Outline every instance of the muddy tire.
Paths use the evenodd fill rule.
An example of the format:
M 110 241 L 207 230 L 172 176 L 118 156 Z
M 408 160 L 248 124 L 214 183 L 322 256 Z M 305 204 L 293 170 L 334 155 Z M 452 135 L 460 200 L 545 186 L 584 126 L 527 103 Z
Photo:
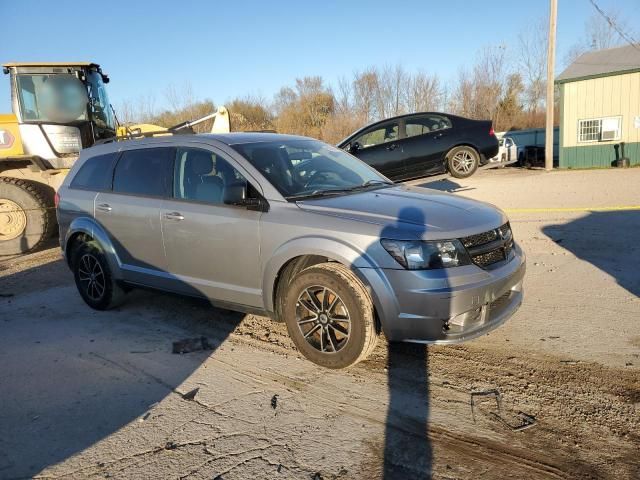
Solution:
M 344 368 L 355 364 L 367 357 L 376 345 L 378 335 L 372 301 L 365 288 L 356 275 L 343 265 L 336 263 L 325 263 L 312 266 L 300 272 L 283 292 L 283 314 L 289 334 L 299 351 L 309 360 L 323 367 L 335 369 Z
M 92 308 L 98 310 L 107 310 L 118 306 L 124 301 L 126 293 L 113 278 L 106 258 L 102 250 L 95 241 L 83 243 L 75 250 L 72 266 L 75 282 L 79 292 L 85 302 Z
M 55 232 L 56 221 L 52 195 L 47 191 L 47 187 L 31 181 L 8 177 L 0 177 L 0 255 L 12 255 L 25 253 L 38 247 Z
M 465 146 L 460 146 L 452 149 L 447 155 L 447 166 L 451 175 L 456 178 L 465 178 L 469 177 L 475 173 L 479 166 L 480 161 L 480 157 L 477 151 L 471 147 Z

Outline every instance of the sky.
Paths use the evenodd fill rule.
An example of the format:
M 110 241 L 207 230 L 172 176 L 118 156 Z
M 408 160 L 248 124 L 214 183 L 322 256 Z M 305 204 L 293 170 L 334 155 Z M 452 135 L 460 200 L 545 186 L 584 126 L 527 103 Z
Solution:
M 424 71 L 437 74 L 445 84 L 455 79 L 461 68 L 472 65 L 479 50 L 487 46 L 504 46 L 513 60 L 517 60 L 518 33 L 548 15 L 548 0 L 451 0 L 445 1 L 396 0 L 248 1 L 143 0 L 122 2 L 72 1 L 0 0 L 0 61 L 94 61 L 110 76 L 109 93 L 116 109 L 125 99 L 135 102 L 142 98 L 153 98 L 157 109 L 166 106 L 166 91 L 172 85 L 180 89 L 188 82 L 197 98 L 209 98 L 217 104 L 248 95 L 258 95 L 270 100 L 282 86 L 294 84 L 296 77 L 320 74 L 330 85 L 369 66 L 401 65 L 408 71 Z M 585 22 L 595 11 L 588 0 L 558 0 L 558 69 L 567 50 L 583 36 Z M 597 0 L 602 9 L 615 8 L 627 18 L 629 25 L 640 25 L 640 0 Z M 0 112 L 10 112 L 9 76 L 1 75 L 0 82 Z

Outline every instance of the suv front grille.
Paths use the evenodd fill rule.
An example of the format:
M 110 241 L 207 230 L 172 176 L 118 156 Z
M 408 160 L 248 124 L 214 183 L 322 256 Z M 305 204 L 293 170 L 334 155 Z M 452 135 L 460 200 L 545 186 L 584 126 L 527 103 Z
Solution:
M 489 231 L 463 238 L 462 241 L 463 245 L 468 248 L 477 246 L 485 244 L 498 239 L 498 235 L 497 230 L 491 230 Z
M 462 238 L 461 241 L 468 251 L 471 258 L 474 263 L 483 268 L 509 259 L 513 248 L 513 238 L 509 222 L 496 229 Z

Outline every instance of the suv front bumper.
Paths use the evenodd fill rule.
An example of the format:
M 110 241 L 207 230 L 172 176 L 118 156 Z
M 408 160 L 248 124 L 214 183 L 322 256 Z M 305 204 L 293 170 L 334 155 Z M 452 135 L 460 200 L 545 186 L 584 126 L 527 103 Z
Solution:
M 486 333 L 502 324 L 516 312 L 523 300 L 523 280 L 526 268 L 525 256 L 519 246 L 515 243 L 511 260 L 493 269 L 483 269 L 475 265 L 438 270 L 413 271 L 396 269 L 372 269 L 364 268 L 357 270 L 369 285 L 383 330 L 388 340 L 427 343 L 457 343 L 475 338 Z

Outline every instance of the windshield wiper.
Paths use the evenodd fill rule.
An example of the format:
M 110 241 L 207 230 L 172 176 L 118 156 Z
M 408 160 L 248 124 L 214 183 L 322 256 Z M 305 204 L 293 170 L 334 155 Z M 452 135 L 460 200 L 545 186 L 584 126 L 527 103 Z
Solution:
M 330 196 L 344 193 L 348 193 L 369 188 L 373 186 L 377 187 L 390 186 L 395 184 L 389 181 L 375 179 L 366 181 L 362 184 L 353 186 L 351 187 L 330 189 L 316 190 L 309 193 L 294 195 L 286 197 L 289 200 L 296 200 L 310 198 L 318 198 L 326 196 Z
M 285 198 L 288 200 L 296 200 L 312 198 L 316 198 L 351 192 L 351 187 L 346 189 L 332 189 L 316 190 L 308 193 L 288 196 Z
M 389 186 L 394 185 L 394 183 L 389 181 L 383 180 L 373 179 L 367 181 L 360 185 L 353 187 L 352 190 L 360 189 L 365 188 L 372 186 Z

